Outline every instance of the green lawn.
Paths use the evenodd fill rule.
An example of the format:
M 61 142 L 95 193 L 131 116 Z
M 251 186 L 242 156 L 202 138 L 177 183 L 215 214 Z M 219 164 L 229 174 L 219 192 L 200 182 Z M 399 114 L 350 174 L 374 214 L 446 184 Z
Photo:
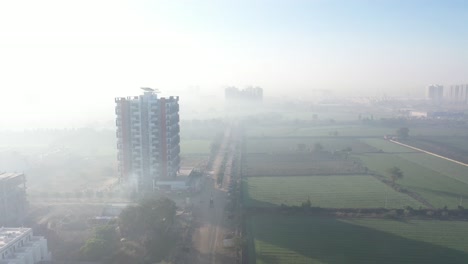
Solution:
M 395 191 L 371 176 L 365 175 L 336 175 L 334 176 L 299 176 L 277 177 L 248 177 L 243 180 L 244 195 L 243 200 L 246 206 L 257 207 L 266 207 L 277 206 L 282 204 L 291 205 L 299 205 L 309 198 L 313 207 L 334 208 L 384 208 L 387 199 L 387 208 L 401 208 L 407 206 L 411 206 L 415 208 L 422 206 L 419 202 L 404 194 Z
M 264 264 L 274 264 L 305 263 L 309 264 L 322 263 L 332 264 L 359 263 L 423 263 L 427 264 L 438 263 L 467 263 L 468 257 L 468 222 L 452 221 L 421 221 L 413 220 L 404 222 L 392 220 L 366 219 L 354 219 L 342 220 L 333 218 L 300 216 L 263 215 L 250 217 L 247 221 L 249 263 Z

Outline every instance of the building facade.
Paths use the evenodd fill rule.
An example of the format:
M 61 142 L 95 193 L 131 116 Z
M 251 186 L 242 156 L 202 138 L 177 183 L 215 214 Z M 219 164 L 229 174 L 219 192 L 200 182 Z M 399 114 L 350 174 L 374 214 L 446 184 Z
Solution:
M 146 87 L 143 95 L 115 99 L 116 105 L 117 146 L 118 152 L 119 173 L 122 181 L 135 185 L 137 192 L 145 192 L 154 190 L 154 185 L 157 180 L 167 180 L 176 176 L 180 167 L 179 106 L 179 97 L 158 98 L 157 93 L 152 89 Z
M 444 98 L 447 103 L 454 104 L 468 104 L 468 85 L 462 85 L 452 85 L 445 90 L 444 94 Z
M 0 226 L 17 226 L 23 224 L 23 220 L 26 214 L 27 210 L 26 187 L 26 181 L 24 173 L 0 173 Z
M 242 101 L 249 102 L 261 102 L 263 99 L 263 89 L 260 87 L 252 87 L 250 86 L 246 88 L 241 90 L 236 87 L 232 86 L 230 86 L 225 88 L 225 98 L 226 102 L 229 102 L 238 103 Z
M 436 104 L 440 104 L 443 102 L 444 92 L 444 86 L 440 85 L 430 85 L 427 87 L 426 94 L 426 98 L 430 100 L 432 103 Z
M 28 228 L 8 228 L 0 227 L 0 264 L 34 264 L 43 261 L 47 261 L 51 259 L 51 253 L 48 251 L 47 240 L 43 237 L 33 235 L 32 229 Z

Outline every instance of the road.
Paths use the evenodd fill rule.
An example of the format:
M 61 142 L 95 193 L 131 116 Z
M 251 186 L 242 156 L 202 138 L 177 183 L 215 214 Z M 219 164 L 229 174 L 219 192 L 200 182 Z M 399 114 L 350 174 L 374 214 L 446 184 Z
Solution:
M 208 178 L 203 190 L 198 197 L 194 197 L 193 203 L 195 204 L 193 213 L 195 224 L 195 229 L 192 238 L 193 247 L 190 263 L 206 264 L 221 263 L 235 263 L 235 259 L 230 251 L 223 248 L 222 245 L 224 235 L 231 231 L 226 223 L 225 209 L 228 197 L 227 192 L 224 188 L 229 181 L 230 173 L 230 167 L 234 153 L 230 152 L 232 142 L 230 128 L 226 131 L 218 153 L 213 163 L 213 173 Z M 222 187 L 218 187 L 216 183 L 216 177 L 220 171 L 225 154 L 228 155 L 225 175 Z M 214 204 L 213 208 L 210 207 L 210 198 L 213 198 Z

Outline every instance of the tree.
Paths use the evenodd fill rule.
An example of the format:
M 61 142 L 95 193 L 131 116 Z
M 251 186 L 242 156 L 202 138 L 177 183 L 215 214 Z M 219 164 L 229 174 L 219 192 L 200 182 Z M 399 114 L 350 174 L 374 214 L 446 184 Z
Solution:
M 140 244 L 145 250 L 145 255 L 152 263 L 162 261 L 174 246 L 175 237 L 171 228 L 175 222 L 176 206 L 174 202 L 167 198 L 148 198 L 141 200 L 137 206 L 131 206 L 124 209 L 119 216 L 119 226 L 122 236 Z
M 94 232 L 94 236 L 86 241 L 85 245 L 80 249 L 82 256 L 91 261 L 98 261 L 108 256 L 117 250 L 119 240 L 119 236 L 114 226 L 106 226 L 108 225 L 95 228 Z
M 101 259 L 109 253 L 108 251 L 108 247 L 105 240 L 94 238 L 90 238 L 92 239 L 88 239 L 83 247 L 81 247 L 80 251 L 83 256 L 86 260 L 95 261 L 101 260 Z
M 396 131 L 398 137 L 402 139 L 407 139 L 409 136 L 409 128 L 407 127 L 402 127 L 398 129 L 397 132 Z
M 395 180 L 396 181 L 403 178 L 404 174 L 403 173 L 399 167 L 398 167 L 395 166 L 389 169 L 388 168 L 388 173 L 389 173 L 392 180 L 392 183 L 395 184 Z

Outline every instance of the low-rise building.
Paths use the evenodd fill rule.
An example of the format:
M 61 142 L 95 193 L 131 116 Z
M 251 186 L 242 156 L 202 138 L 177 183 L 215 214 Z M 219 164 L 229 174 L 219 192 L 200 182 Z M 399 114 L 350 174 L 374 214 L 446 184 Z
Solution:
M 47 241 L 44 237 L 38 236 L 34 236 L 31 228 L 8 228 L 0 227 L 0 264 L 35 264 L 41 261 L 47 261 L 51 259 L 51 254 L 48 250 Z

